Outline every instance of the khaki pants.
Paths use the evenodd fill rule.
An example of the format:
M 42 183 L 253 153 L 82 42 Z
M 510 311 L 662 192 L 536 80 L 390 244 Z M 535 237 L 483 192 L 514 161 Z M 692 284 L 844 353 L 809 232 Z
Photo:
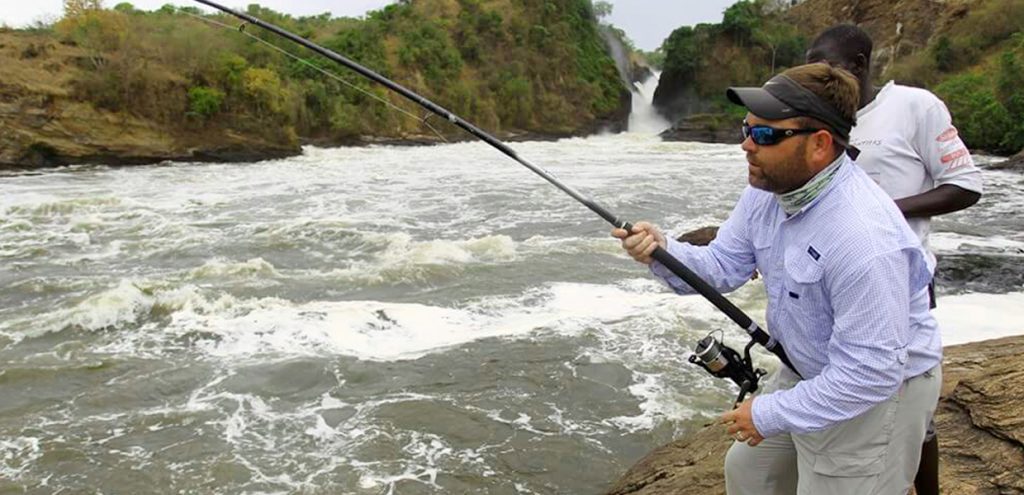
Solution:
M 928 372 L 905 381 L 896 394 L 859 416 L 823 431 L 807 434 L 784 434 L 767 439 L 755 448 L 735 441 L 727 454 L 725 464 L 726 486 L 728 495 L 790 495 L 794 494 L 865 495 L 907 494 L 911 487 L 918 468 L 922 443 L 936 407 L 941 385 L 941 367 L 937 366 Z M 797 383 L 797 377 L 786 368 L 781 368 L 765 384 L 764 392 L 788 389 Z

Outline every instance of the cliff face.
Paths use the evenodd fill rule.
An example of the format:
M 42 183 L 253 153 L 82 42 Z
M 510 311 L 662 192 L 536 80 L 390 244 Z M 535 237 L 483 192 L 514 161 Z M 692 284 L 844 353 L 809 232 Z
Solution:
M 219 160 L 230 161 L 277 157 L 298 153 L 300 149 L 294 136 L 278 133 L 265 136 L 240 133 L 214 127 L 173 128 L 123 112 L 105 111 L 73 97 L 74 75 L 86 55 L 82 49 L 58 43 L 48 36 L 23 33 L 0 33 L 0 73 L 4 74 L 0 84 L 0 164 L 14 164 L 27 167 L 61 165 L 86 162 L 119 165 L 157 162 L 163 160 Z
M 1021 151 L 1004 162 L 998 163 L 988 168 L 1002 170 L 1012 170 L 1024 172 L 1024 151 Z
M 966 15 L 971 4 L 979 0 L 808 0 L 785 12 L 786 20 L 797 26 L 812 40 L 814 35 L 832 25 L 843 23 L 851 23 L 859 26 L 871 35 L 875 48 L 872 61 L 875 74 L 881 74 L 900 56 L 925 48 L 934 33 L 944 30 L 949 24 Z
M 737 85 L 759 85 L 781 68 L 803 63 L 806 49 L 815 36 L 827 27 L 843 23 L 857 24 L 870 34 L 874 42 L 873 72 L 879 80 L 889 77 L 895 63 L 914 53 L 924 53 L 937 35 L 968 15 L 982 0 L 807 0 L 791 8 L 763 9 L 730 7 L 722 23 L 677 30 L 666 42 L 666 68 L 655 97 L 655 105 L 666 117 L 675 122 L 695 114 L 724 112 L 728 105 L 724 97 L 725 88 Z M 692 134 L 684 129 L 683 135 Z
M 418 118 L 424 111 L 404 99 L 294 45 L 260 33 L 309 62 L 341 75 L 344 85 L 229 29 L 215 29 L 193 18 L 199 11 L 167 7 L 154 12 L 136 11 L 127 2 L 111 10 L 91 10 L 62 20 L 49 30 L 21 31 L 0 28 L 0 166 L 32 167 L 84 163 L 121 165 L 169 160 L 256 160 L 299 153 L 301 141 L 327 145 L 391 142 L 436 142 L 440 140 Z M 500 137 L 557 137 L 623 129 L 628 121 L 630 94 L 599 35 L 590 0 L 563 0 L 511 5 L 501 0 L 466 1 L 426 0 L 396 3 L 357 20 L 322 16 L 296 18 L 250 4 L 249 13 L 288 29 L 366 65 Z M 437 118 L 430 122 L 446 140 L 468 139 L 468 134 Z M 384 99 L 414 115 L 410 118 L 380 102 Z M 215 20 L 230 24 L 237 21 L 221 16 Z
M 1024 493 L 1024 391 L 1024 336 L 1019 336 L 946 348 L 943 369 L 943 389 L 936 415 L 936 424 L 940 446 L 940 481 L 942 493 L 970 495 Z M 614 495 L 702 495 L 725 492 L 722 469 L 725 454 L 731 443 L 721 426 L 709 425 L 654 451 L 631 468 L 607 493 Z

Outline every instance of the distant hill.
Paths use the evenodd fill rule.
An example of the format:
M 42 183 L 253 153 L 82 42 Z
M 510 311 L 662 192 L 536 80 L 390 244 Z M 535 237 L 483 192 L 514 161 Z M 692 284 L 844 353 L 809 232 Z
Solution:
M 772 0 L 740 1 L 726 10 L 721 23 L 678 28 L 666 41 L 662 49 L 665 57 L 662 81 L 654 101 L 659 110 L 674 120 L 687 120 L 683 127 L 706 126 L 732 122 L 736 119 L 708 118 L 708 114 L 740 116 L 724 99 L 724 90 L 730 85 L 744 84 L 757 85 L 782 68 L 803 63 L 806 46 L 821 30 L 838 23 L 854 23 L 865 29 L 875 41 L 874 71 L 878 84 L 890 80 L 931 89 L 946 101 L 964 138 L 973 149 L 1009 154 L 1024 148 L 1024 97 L 1018 91 L 1024 84 L 1024 10 L 1024 0 L 907 0 L 896 2 L 885 0 L 806 0 L 788 8 L 789 2 Z
M 312 62 L 314 68 L 236 32 L 239 21 L 224 15 L 201 16 L 198 9 L 169 7 L 145 13 L 124 2 L 111 9 L 87 8 L 96 2 L 74 1 L 72 10 L 52 28 L 0 31 L 0 122 L 6 130 L 0 138 L 0 164 L 43 165 L 86 162 L 137 163 L 168 159 L 255 159 L 296 153 L 301 142 L 332 144 L 390 141 L 436 141 L 440 139 L 422 122 L 424 111 L 332 63 L 250 25 L 245 31 Z M 315 41 L 389 77 L 488 130 L 506 137 L 527 135 L 564 136 L 623 126 L 629 112 L 629 94 L 600 35 L 591 0 L 419 0 L 399 2 L 359 19 L 316 16 L 296 18 L 251 4 L 248 13 Z M 462 137 L 461 131 L 436 118 L 426 121 L 447 139 Z M 412 118 L 377 100 L 387 100 L 412 114 Z M 340 75 L 341 81 L 317 72 L 318 66 Z M 225 24 L 227 29 L 207 25 L 200 18 Z

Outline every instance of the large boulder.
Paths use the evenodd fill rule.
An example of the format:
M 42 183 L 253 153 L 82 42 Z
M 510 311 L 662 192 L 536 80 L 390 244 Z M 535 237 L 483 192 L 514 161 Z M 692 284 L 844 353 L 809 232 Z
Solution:
M 1011 170 L 1024 172 L 1024 149 L 1022 151 L 1011 157 L 1006 161 L 997 163 L 990 166 L 987 168 L 994 170 Z
M 1024 335 L 945 348 L 943 370 L 943 389 L 936 416 L 936 424 L 940 446 L 940 481 L 942 493 L 970 495 L 1024 493 L 1024 414 L 1024 365 Z M 631 468 L 607 493 L 614 495 L 705 495 L 709 493 L 724 493 L 723 461 L 731 442 L 720 425 L 707 425 L 678 440 L 655 450 Z
M 724 114 L 695 114 L 677 121 L 672 127 L 661 134 L 662 139 L 666 141 L 679 141 L 730 144 L 740 144 L 742 140 L 740 127 L 741 123 L 734 118 Z

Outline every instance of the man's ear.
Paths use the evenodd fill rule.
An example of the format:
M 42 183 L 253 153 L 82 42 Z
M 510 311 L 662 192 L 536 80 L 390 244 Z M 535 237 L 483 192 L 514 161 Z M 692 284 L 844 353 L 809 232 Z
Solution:
M 831 163 L 834 159 L 834 140 L 831 133 L 825 130 L 821 130 L 811 135 L 812 144 L 809 148 L 811 155 L 808 159 L 818 162 L 824 161 L 825 164 Z
M 861 53 L 856 56 L 854 63 L 855 69 L 854 74 L 859 78 L 870 73 L 870 62 L 868 58 L 865 54 Z

